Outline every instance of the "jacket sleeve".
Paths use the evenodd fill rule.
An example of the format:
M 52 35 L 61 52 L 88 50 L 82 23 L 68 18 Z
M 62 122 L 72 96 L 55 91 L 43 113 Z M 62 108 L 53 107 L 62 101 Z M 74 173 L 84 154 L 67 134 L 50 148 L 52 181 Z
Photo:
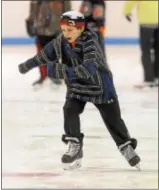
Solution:
M 70 80 L 83 79 L 87 80 L 92 78 L 93 74 L 95 74 L 98 68 L 99 69 L 102 65 L 102 63 L 100 63 L 99 58 L 101 55 L 98 53 L 96 41 L 94 39 L 86 41 L 83 48 L 83 52 L 84 56 L 82 64 L 75 67 L 68 67 L 67 65 L 59 63 L 59 59 L 57 56 L 57 47 L 59 47 L 57 38 L 53 40 L 44 47 L 37 55 L 32 58 L 28 59 L 26 62 L 22 63 L 24 66 L 26 70 L 26 72 L 38 66 L 43 65 L 47 65 L 47 75 L 50 77 L 60 79 Z
M 96 41 L 92 39 L 85 42 L 83 49 L 83 54 L 84 52 L 83 59 L 83 63 L 80 65 L 75 67 L 75 68 L 69 67 L 68 66 L 67 71 L 69 75 L 73 74 L 76 79 L 89 79 L 95 74 L 97 70 L 100 66 L 99 60 L 99 56 L 102 56 L 98 53 Z
M 53 62 L 55 63 L 50 63 L 48 66 L 47 72 L 49 77 L 58 78 L 56 79 L 61 79 L 63 78 L 70 81 L 72 80 L 81 79 L 88 79 L 90 78 L 92 73 L 90 73 L 86 67 L 85 68 L 86 63 L 89 58 L 88 55 L 90 52 L 85 51 L 84 54 L 84 59 L 82 64 L 75 67 L 68 67 L 68 66 L 64 64 L 60 64 L 56 62 L 57 63 Z M 93 51 L 92 54 L 93 56 Z M 85 50 L 85 47 L 84 48 Z
M 128 15 L 132 13 L 131 12 L 134 7 L 137 3 L 137 1 L 133 1 L 127 0 L 124 5 L 124 15 Z
M 61 57 L 57 57 L 58 54 L 57 49 L 59 46 L 58 42 L 59 43 L 58 39 L 55 39 L 50 42 L 37 54 L 33 57 L 24 62 L 25 63 L 20 64 L 20 68 L 21 66 L 23 70 L 23 73 L 25 73 L 34 68 L 43 65 L 47 65 L 47 75 L 50 77 L 60 79 L 67 79 L 67 72 L 66 74 L 67 65 L 59 63 L 59 58 Z
M 102 56 L 98 54 L 96 42 L 93 40 L 89 40 L 85 42 L 83 49 L 83 63 L 75 67 L 68 67 L 68 66 L 64 64 L 60 64 L 56 62 L 52 63 L 51 62 L 48 66 L 47 72 L 49 77 L 51 77 L 59 79 L 74 80 L 80 79 L 87 80 L 91 79 L 94 74 L 95 74 L 97 70 L 100 66 L 99 61 L 99 56 Z
M 42 65 L 46 65 L 50 62 L 54 62 L 58 61 L 57 59 L 56 52 L 54 47 L 54 43 L 56 43 L 55 40 L 50 41 L 39 53 L 38 53 L 33 57 L 29 59 L 23 63 L 22 63 L 28 71 L 34 68 L 35 67 Z

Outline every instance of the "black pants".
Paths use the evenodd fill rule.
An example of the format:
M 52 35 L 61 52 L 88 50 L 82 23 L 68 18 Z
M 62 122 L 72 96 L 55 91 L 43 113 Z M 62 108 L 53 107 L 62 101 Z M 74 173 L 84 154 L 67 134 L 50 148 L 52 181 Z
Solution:
M 153 38 L 154 40 L 152 48 L 154 53 L 154 74 L 155 78 L 157 78 L 158 80 L 159 76 L 159 28 L 156 28 L 154 31 Z
M 108 104 L 95 104 L 95 105 L 99 111 L 104 122 L 107 128 L 115 142 L 117 146 L 119 146 L 124 143 L 130 140 L 130 136 L 123 120 L 122 121 L 119 105 L 118 100 L 115 100 L 115 102 Z M 82 133 L 81 135 L 80 126 L 80 118 L 79 116 L 83 111 L 86 104 L 85 102 L 80 101 L 76 99 L 69 99 L 67 100 L 66 101 L 63 109 L 64 113 L 64 128 L 66 136 L 79 138 L 84 135 Z M 91 116 L 90 118 L 90 123 L 91 121 Z
M 144 74 L 144 81 L 149 82 L 155 81 L 154 80 L 156 77 L 157 79 L 159 75 L 158 74 L 159 54 L 159 35 L 158 28 L 151 28 L 140 26 L 140 43 L 142 58 L 141 56 L 143 68 Z

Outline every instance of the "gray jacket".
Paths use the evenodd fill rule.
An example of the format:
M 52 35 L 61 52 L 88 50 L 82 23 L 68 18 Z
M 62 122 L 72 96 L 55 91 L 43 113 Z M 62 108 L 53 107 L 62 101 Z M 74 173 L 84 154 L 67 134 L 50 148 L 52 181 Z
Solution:
M 30 16 L 29 16 L 35 23 L 35 25 L 37 32 L 38 35 L 50 36 L 54 34 L 60 30 L 59 22 L 61 14 L 63 13 L 71 10 L 71 3 L 70 1 L 58 0 L 52 0 L 48 1 L 44 0 L 31 0 L 30 5 Z

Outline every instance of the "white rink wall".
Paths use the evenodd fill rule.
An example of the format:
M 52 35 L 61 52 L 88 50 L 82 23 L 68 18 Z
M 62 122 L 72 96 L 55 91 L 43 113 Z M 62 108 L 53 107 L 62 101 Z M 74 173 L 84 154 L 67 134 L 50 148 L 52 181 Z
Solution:
M 25 20 L 27 17 L 29 13 L 29 1 L 4 1 L 6 0 L 2 1 L 2 35 L 3 39 L 26 38 L 28 37 L 25 27 Z M 130 39 L 134 39 L 138 38 L 138 26 L 136 20 L 136 15 L 134 11 L 133 14 L 133 19 L 132 23 L 128 23 L 124 17 L 123 12 L 123 6 L 125 1 L 107 1 L 106 20 L 107 18 L 106 24 L 107 22 L 107 35 L 106 33 L 107 38 Z M 81 3 L 81 1 L 72 1 L 72 5 L 73 9 L 78 10 Z

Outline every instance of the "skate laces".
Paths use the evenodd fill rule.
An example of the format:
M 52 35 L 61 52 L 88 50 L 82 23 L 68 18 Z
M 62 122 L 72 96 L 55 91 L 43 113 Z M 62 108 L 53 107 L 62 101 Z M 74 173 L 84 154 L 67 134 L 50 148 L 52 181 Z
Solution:
M 130 160 L 137 155 L 131 145 L 128 145 L 124 147 L 120 150 L 123 156 L 129 161 Z
M 69 146 L 68 151 L 64 154 L 67 155 L 71 156 L 71 157 L 75 155 L 79 152 L 80 148 L 80 144 L 79 143 L 69 142 Z

